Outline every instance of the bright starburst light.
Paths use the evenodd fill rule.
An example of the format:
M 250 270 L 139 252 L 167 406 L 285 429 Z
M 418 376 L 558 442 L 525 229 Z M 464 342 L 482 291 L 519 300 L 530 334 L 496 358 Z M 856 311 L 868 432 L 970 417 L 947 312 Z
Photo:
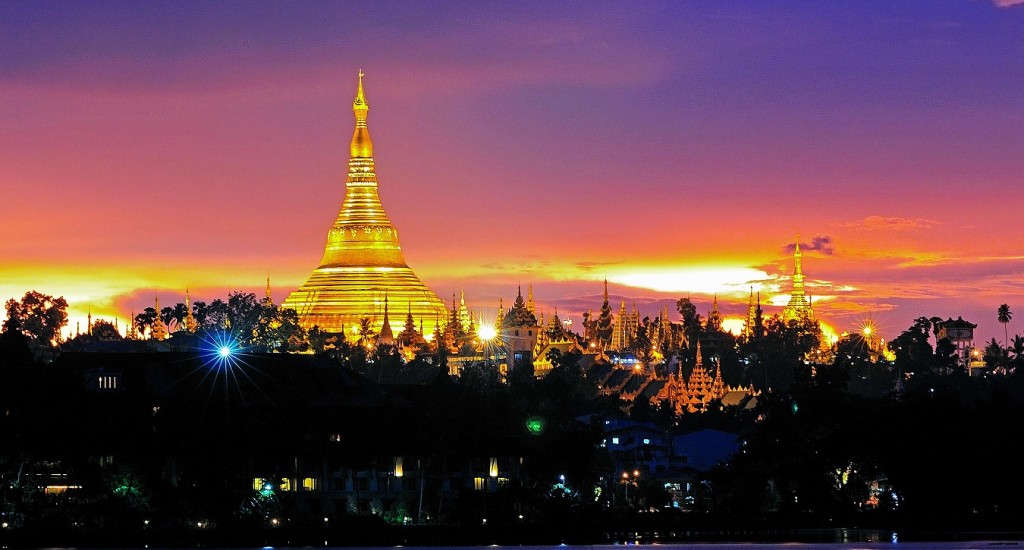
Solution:
M 197 350 L 202 362 L 192 374 L 201 376 L 201 380 L 196 390 L 203 388 L 206 395 L 205 410 L 216 402 L 227 411 L 230 407 L 230 401 L 239 400 L 242 406 L 247 409 L 245 398 L 246 394 L 253 389 L 259 393 L 264 393 L 253 376 L 263 374 L 255 365 L 248 363 L 245 349 L 236 337 L 229 331 L 213 331 L 203 335 Z M 222 397 L 215 397 L 219 392 Z

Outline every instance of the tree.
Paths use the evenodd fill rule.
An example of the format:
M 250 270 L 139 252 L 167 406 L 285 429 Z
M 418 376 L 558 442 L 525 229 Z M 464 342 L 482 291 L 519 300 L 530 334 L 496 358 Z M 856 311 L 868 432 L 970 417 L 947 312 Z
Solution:
M 933 356 L 934 351 L 928 339 L 927 328 L 921 322 L 915 322 L 915 324 L 904 331 L 900 335 L 889 342 L 888 347 L 895 355 L 895 366 L 900 377 L 909 373 L 921 374 L 932 371 L 934 361 Z
M 994 337 L 992 340 L 985 346 L 983 358 L 988 368 L 993 369 L 1000 363 L 1003 361 L 1004 356 L 1004 352 Z
M 927 335 L 927 334 L 932 327 L 932 321 L 930 318 L 922 316 L 917 318 L 914 322 L 914 326 L 921 332 Z
M 134 321 L 135 330 L 137 331 L 139 336 L 143 336 L 147 331 L 151 330 L 154 323 L 156 321 L 157 315 L 155 308 L 151 307 L 147 307 L 140 313 L 135 316 Z
M 306 335 L 300 324 L 297 312 L 291 308 L 283 308 L 273 304 L 269 304 L 264 301 L 260 303 L 261 314 L 253 330 L 253 338 L 252 343 L 269 351 L 297 351 L 305 344 Z
M 192 313 L 199 327 L 206 327 L 206 320 L 208 311 L 208 307 L 205 301 L 194 301 L 192 304 Z
M 935 364 L 938 368 L 940 372 L 947 373 L 956 371 L 961 373 L 965 366 L 958 363 L 955 355 L 956 351 L 956 347 L 949 338 L 942 338 L 937 341 L 935 347 Z
M 1011 350 L 1014 354 L 1014 358 L 1008 364 L 1009 368 L 1016 370 L 1019 367 L 1024 363 L 1024 337 L 1017 335 L 1013 338 Z M 1023 370 L 1019 372 L 1024 372 Z
M 1012 350 L 1016 359 L 1024 359 L 1024 338 L 1020 335 L 1016 335 L 1013 341 L 1011 352 Z
M 677 300 L 677 311 L 681 314 L 684 334 L 687 340 L 688 346 L 695 347 L 695 342 L 698 337 L 701 330 L 701 317 L 697 312 L 696 307 L 688 297 Z
M 263 308 L 254 293 L 233 292 L 229 294 L 227 305 L 228 313 L 228 320 L 233 336 L 250 344 L 254 336 L 254 330 L 260 318 Z
M 22 331 L 33 339 L 35 343 L 49 347 L 53 345 L 60 330 L 67 325 L 68 320 L 67 311 L 68 304 L 63 297 L 55 297 L 32 290 L 26 293 L 21 301 L 13 299 L 8 300 L 5 305 L 8 319 L 16 319 Z
M 1009 308 L 1008 304 L 1002 304 L 998 307 L 997 314 L 998 321 L 1004 325 L 1004 348 L 1008 351 L 1009 347 L 1008 342 L 1008 333 L 1007 326 L 1012 317 L 1012 313 Z
M 165 322 L 170 323 L 171 319 L 175 319 L 178 330 L 185 330 L 185 325 L 184 321 L 188 314 L 188 310 L 184 304 L 179 302 L 175 305 L 173 309 L 167 308 L 163 308 L 166 310 L 170 309 L 168 317 Z
M 108 321 L 100 319 L 93 322 L 91 329 L 91 333 L 96 340 L 101 341 L 118 341 L 124 339 L 114 325 Z
M 219 298 L 213 300 L 201 310 L 203 313 L 201 321 L 197 316 L 197 322 L 199 322 L 201 327 L 208 330 L 214 329 L 226 329 L 230 326 L 228 304 Z
M 364 317 L 360 319 L 358 332 L 359 338 L 357 342 L 359 346 L 369 346 L 372 342 L 373 338 L 376 334 L 374 329 L 372 320 L 368 317 Z M 439 342 L 439 348 L 442 346 Z
M 630 347 L 642 364 L 647 365 L 650 361 L 652 355 L 651 342 L 649 332 L 651 325 L 649 318 L 645 317 L 641 323 L 638 323 L 634 337 Z

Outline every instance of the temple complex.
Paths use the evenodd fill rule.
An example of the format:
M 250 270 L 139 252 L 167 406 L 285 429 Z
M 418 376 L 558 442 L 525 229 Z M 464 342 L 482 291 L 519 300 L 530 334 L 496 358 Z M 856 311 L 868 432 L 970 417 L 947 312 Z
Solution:
M 357 92 L 353 105 L 355 128 L 351 143 L 345 196 L 338 216 L 328 233 L 324 255 L 319 265 L 306 282 L 288 296 L 282 305 L 296 310 L 302 325 L 307 329 L 316 326 L 326 332 L 343 332 L 359 326 L 361 318 L 369 318 L 376 332 L 382 332 L 386 302 L 405 309 L 432 333 L 437 323 L 446 317 L 445 305 L 431 290 L 424 285 L 406 263 L 399 242 L 397 231 L 383 209 L 379 198 L 372 144 L 367 125 L 368 106 L 364 93 L 363 74 L 360 70 Z M 392 333 L 401 332 L 404 326 L 388 327 Z

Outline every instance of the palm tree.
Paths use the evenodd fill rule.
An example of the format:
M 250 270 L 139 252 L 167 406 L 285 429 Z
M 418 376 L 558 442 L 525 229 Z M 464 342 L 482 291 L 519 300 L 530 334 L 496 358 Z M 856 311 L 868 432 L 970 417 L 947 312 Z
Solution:
M 1004 325 L 1004 347 L 1008 356 L 1008 335 L 1007 326 L 1012 317 L 1012 313 L 1007 304 L 1002 304 L 998 307 L 997 314 L 998 321 Z
M 1024 360 L 1024 338 L 1020 335 L 1016 335 L 1013 341 L 1014 345 L 1012 349 L 1016 358 Z

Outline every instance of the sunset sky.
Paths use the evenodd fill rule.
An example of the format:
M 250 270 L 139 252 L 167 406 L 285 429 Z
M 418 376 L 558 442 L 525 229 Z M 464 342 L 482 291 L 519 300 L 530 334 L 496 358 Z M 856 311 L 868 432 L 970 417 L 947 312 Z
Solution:
M 819 318 L 842 332 L 872 319 L 889 340 L 920 316 L 962 317 L 979 325 L 976 341 L 1004 340 L 995 309 L 1006 302 L 1015 314 L 1009 335 L 1024 333 L 1024 199 L 1024 3 L 1019 0 L 881 1 L 407 2 L 59 2 L 6 0 L 0 11 L 0 298 L 20 297 L 31 289 L 67 298 L 73 327 L 87 315 L 124 321 L 155 301 L 212 300 L 237 290 L 262 293 L 268 274 L 278 303 L 307 278 L 322 256 L 326 235 L 342 202 L 357 71 L 363 69 L 382 203 L 398 230 L 408 264 L 444 301 L 463 290 L 470 308 L 490 314 L 531 284 L 539 310 L 579 321 L 581 312 L 599 308 L 605 277 L 616 312 L 622 300 L 649 316 L 688 294 L 705 315 L 715 294 L 726 315 L 745 315 L 750 288 L 760 291 L 768 314 L 781 312 L 792 272 L 792 244 L 799 233 L 808 285 Z

